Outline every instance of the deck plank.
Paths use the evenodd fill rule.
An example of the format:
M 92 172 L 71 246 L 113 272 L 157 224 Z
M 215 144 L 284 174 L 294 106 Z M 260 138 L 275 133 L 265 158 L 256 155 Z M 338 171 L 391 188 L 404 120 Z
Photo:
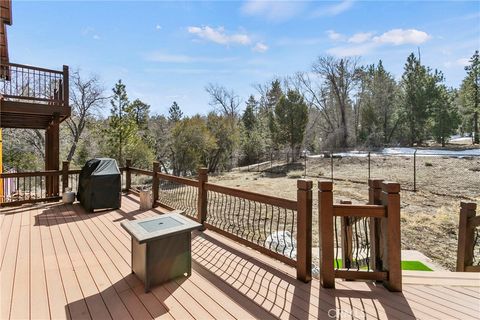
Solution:
M 30 232 L 31 236 L 30 241 L 31 264 L 30 271 L 30 279 L 31 283 L 30 296 L 30 317 L 37 319 L 47 319 L 51 317 L 50 313 L 48 297 L 46 276 L 44 263 L 42 242 L 40 230 L 39 226 L 35 226 L 36 220 L 36 216 L 40 213 L 37 208 L 30 213 Z
M 64 212 L 68 212 L 67 218 L 64 218 L 66 224 L 75 240 L 76 244 L 85 264 L 89 271 L 96 287 L 96 292 L 92 293 L 96 295 L 100 294 L 110 315 L 114 319 L 132 319 L 127 309 L 124 305 L 105 272 L 104 269 L 114 267 L 110 264 L 106 264 L 102 265 L 98 260 L 98 258 L 90 245 L 87 241 L 75 222 L 77 221 L 77 216 L 70 206 L 65 206 L 62 211 Z
M 30 317 L 30 241 L 30 219 L 28 210 L 21 213 L 21 220 L 20 235 L 18 245 L 17 259 L 15 271 L 15 279 L 12 296 L 12 300 L 10 317 L 13 319 L 25 319 Z
M 13 218 L 10 235 L 5 250 L 5 259 L 1 271 L 1 293 L 0 297 L 1 301 L 0 310 L 0 319 L 6 319 L 10 318 L 11 307 L 12 303 L 12 295 L 14 288 L 15 276 L 15 272 L 17 261 L 18 245 L 20 237 L 21 219 L 21 214 L 16 214 Z
M 133 319 L 290 319 L 328 319 L 332 314 L 338 318 L 369 319 L 410 319 L 478 318 L 480 310 L 480 278 L 476 275 L 461 273 L 406 273 L 403 293 L 390 293 L 380 285 L 367 282 L 337 280 L 335 290 L 322 289 L 316 279 L 307 284 L 295 280 L 295 269 L 211 231 L 194 232 L 192 239 L 193 270 L 190 278 L 179 278 L 172 282 L 154 287 L 151 292 L 145 294 L 143 284 L 130 270 L 130 237 L 119 224 L 123 221 L 151 217 L 162 213 L 163 209 L 140 211 L 138 200 L 134 195 L 122 198 L 122 206 L 119 210 L 101 211 L 91 214 L 84 211 L 79 205 L 45 204 L 38 206 L 0 209 L 1 248 L 2 298 L 1 319 L 26 317 L 83 319 L 96 318 Z
M 1 230 L 0 241 L 1 241 L 0 246 L 0 269 L 3 265 L 4 257 L 5 257 L 5 253 L 8 242 L 10 238 L 10 233 L 13 220 L 13 219 L 15 215 L 13 214 L 9 214 L 7 215 L 2 213 L 1 215 L 3 218 L 4 216 L 2 225 L 0 229 Z
M 120 277 L 120 285 L 124 288 L 118 292 L 120 297 L 134 319 L 140 319 L 151 318 L 152 314 L 147 310 L 145 306 L 136 294 L 132 291 L 131 287 L 125 277 L 130 274 L 131 270 L 127 263 L 116 250 L 119 248 L 111 243 L 113 236 L 101 228 L 101 224 L 97 221 L 98 214 L 93 214 L 88 217 L 86 213 L 81 214 L 84 225 L 98 242 L 103 249 L 105 255 L 109 257 L 110 261 L 109 265 L 114 265 L 119 273 Z

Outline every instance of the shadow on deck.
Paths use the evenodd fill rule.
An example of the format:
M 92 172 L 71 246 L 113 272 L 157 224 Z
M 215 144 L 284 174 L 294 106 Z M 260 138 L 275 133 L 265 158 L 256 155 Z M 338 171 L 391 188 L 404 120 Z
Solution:
M 337 281 L 337 289 L 321 289 L 317 279 L 308 284 L 295 280 L 295 269 L 211 231 L 195 232 L 192 239 L 193 274 L 154 288 L 145 294 L 142 282 L 130 271 L 130 238 L 120 226 L 120 221 L 145 218 L 166 212 L 160 208 L 147 211 L 138 210 L 138 197 L 124 196 L 121 209 L 102 211 L 88 215 L 79 205 L 45 204 L 0 210 L 2 245 L 1 259 L 2 273 L 1 318 L 60 318 L 143 319 L 158 318 L 181 319 L 197 318 L 204 319 L 230 319 L 239 318 L 284 319 L 375 318 L 380 319 L 437 318 L 441 319 L 450 318 L 475 319 L 480 311 L 480 279 L 474 275 L 462 275 L 464 281 L 457 284 L 422 281 L 419 275 L 408 278 L 404 283 L 404 293 L 393 293 L 372 282 Z

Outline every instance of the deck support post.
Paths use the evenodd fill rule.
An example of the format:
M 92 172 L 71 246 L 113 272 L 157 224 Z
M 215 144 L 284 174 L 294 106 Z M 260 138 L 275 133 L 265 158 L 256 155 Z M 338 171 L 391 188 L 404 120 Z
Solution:
M 67 65 L 63 65 L 63 85 L 62 89 L 63 93 L 63 101 L 64 107 L 69 107 L 69 68 Z
M 312 192 L 313 182 L 310 180 L 305 180 L 297 180 L 297 259 L 297 263 L 296 267 L 297 279 L 306 282 L 311 281 L 312 277 Z
M 333 225 L 334 221 L 333 212 L 333 192 L 332 194 L 333 184 L 331 181 L 319 181 L 318 184 L 318 211 L 320 243 L 320 281 L 323 288 L 335 288 L 334 259 L 334 242 Z
M 205 185 L 208 181 L 208 169 L 206 168 L 199 168 L 198 171 L 198 191 L 197 214 L 197 221 L 203 225 L 207 218 L 207 190 L 205 189 Z M 203 229 L 204 231 L 204 226 Z
M 371 248 L 370 257 L 370 266 L 372 270 L 377 271 L 382 271 L 382 262 L 380 254 L 382 252 L 381 243 L 381 239 L 379 238 L 381 225 L 381 219 L 372 217 L 370 220 L 370 250 Z M 382 203 L 381 197 L 382 193 L 382 189 L 381 187 L 383 180 L 381 179 L 368 179 L 369 191 L 369 198 L 368 205 L 381 205 Z
M 65 191 L 69 186 L 68 176 L 69 166 L 69 161 L 63 161 L 62 164 L 62 192 L 66 192 Z
M 126 192 L 129 192 L 131 188 L 131 173 L 130 169 L 131 165 L 131 159 L 126 159 L 125 169 L 126 177 L 126 183 L 125 188 Z
M 51 122 L 45 132 L 45 170 L 52 170 L 59 171 L 59 129 L 60 119 L 59 114 L 54 114 Z M 46 176 L 46 196 L 48 197 L 59 196 L 59 175 L 52 175 L 50 176 Z
M 383 270 L 388 272 L 388 279 L 384 281 L 384 285 L 388 290 L 396 292 L 402 292 L 401 250 L 400 217 L 400 184 L 391 182 L 382 182 L 382 203 L 386 208 L 386 218 L 382 218 L 383 252 Z
M 153 164 L 153 171 L 152 190 L 152 207 L 156 207 L 157 205 L 158 200 L 159 196 L 159 178 L 157 174 L 159 171 L 160 173 L 160 164 L 158 161 L 154 161 Z
M 471 266 L 473 262 L 474 241 L 474 235 L 475 231 L 474 228 L 470 227 L 469 220 L 476 216 L 476 203 L 461 202 L 461 206 L 459 222 L 458 244 L 457 253 L 457 263 L 456 272 L 466 272 L 466 266 Z

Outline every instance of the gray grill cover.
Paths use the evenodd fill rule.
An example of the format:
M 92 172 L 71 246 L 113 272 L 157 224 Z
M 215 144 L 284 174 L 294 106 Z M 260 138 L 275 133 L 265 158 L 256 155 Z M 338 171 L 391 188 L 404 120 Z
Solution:
M 95 209 L 114 208 L 120 208 L 121 204 L 121 174 L 116 162 L 116 160 L 108 158 L 98 158 L 87 161 L 82 169 L 79 178 L 77 198 L 86 210 L 91 212 Z

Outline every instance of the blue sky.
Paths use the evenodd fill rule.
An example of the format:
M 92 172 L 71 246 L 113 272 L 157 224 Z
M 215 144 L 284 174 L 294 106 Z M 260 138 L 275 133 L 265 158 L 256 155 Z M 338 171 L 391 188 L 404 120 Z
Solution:
M 480 1 L 297 1 L 293 2 L 239 1 L 190 2 L 64 1 L 17 1 L 13 0 L 13 25 L 8 28 L 9 46 L 11 61 L 58 69 L 65 64 L 86 74 L 97 74 L 109 92 L 114 83 L 121 78 L 126 84 L 130 99 L 140 98 L 151 105 L 153 113 L 166 113 L 174 99 L 186 114 L 205 113 L 212 109 L 205 87 L 208 83 L 217 83 L 234 90 L 244 101 L 255 91 L 253 85 L 302 71 L 310 71 L 312 64 L 319 55 L 359 56 L 362 64 L 376 63 L 381 58 L 387 70 L 400 79 L 407 54 L 420 48 L 423 63 L 444 72 L 447 85 L 458 87 L 465 75 L 464 66 L 475 50 L 480 48 Z

